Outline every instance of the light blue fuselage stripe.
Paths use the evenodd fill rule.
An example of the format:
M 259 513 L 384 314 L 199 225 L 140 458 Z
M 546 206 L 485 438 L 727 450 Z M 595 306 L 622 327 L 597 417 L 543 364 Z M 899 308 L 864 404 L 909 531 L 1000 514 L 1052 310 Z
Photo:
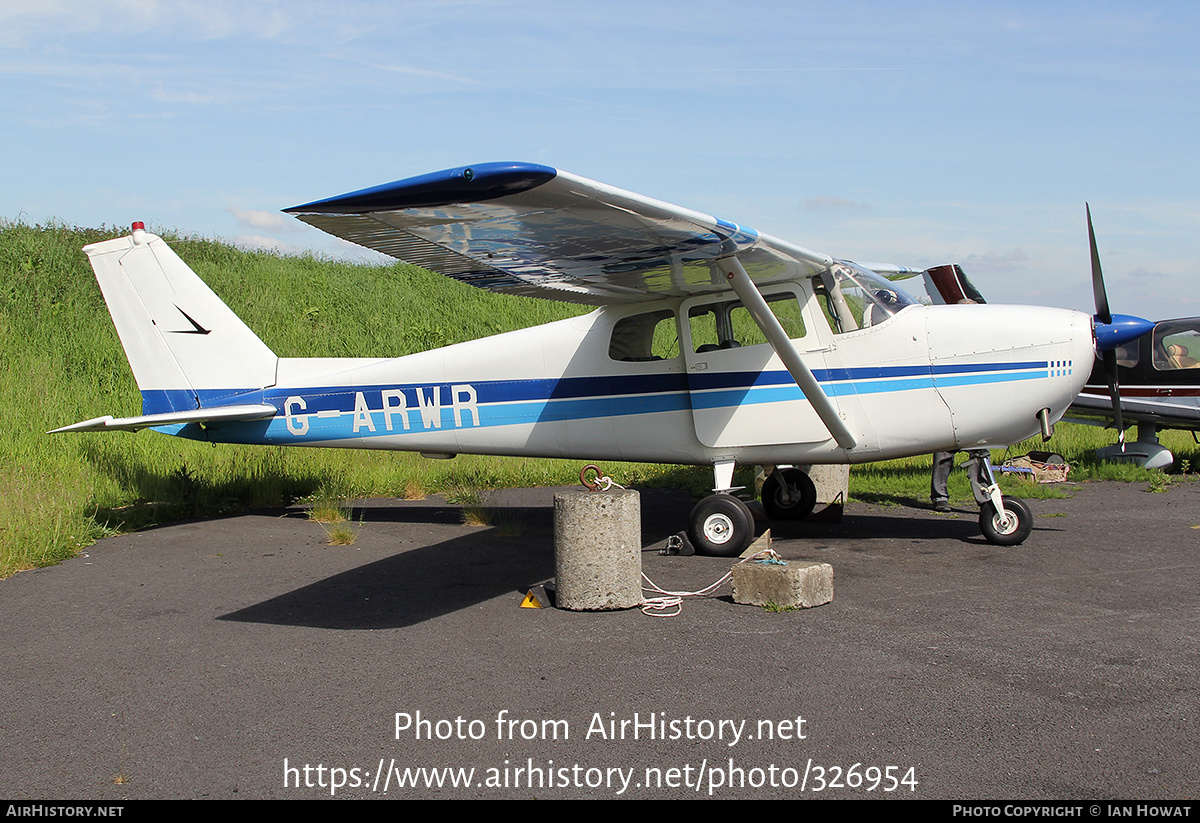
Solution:
M 834 397 L 920 390 L 941 387 L 1010 382 L 1042 378 L 1048 376 L 1046 370 L 1018 372 L 926 377 L 899 380 L 853 381 L 826 384 L 822 386 L 827 396 Z M 737 405 L 792 401 L 805 398 L 797 385 L 778 387 L 704 391 L 692 394 L 692 407 L 696 409 L 711 409 Z

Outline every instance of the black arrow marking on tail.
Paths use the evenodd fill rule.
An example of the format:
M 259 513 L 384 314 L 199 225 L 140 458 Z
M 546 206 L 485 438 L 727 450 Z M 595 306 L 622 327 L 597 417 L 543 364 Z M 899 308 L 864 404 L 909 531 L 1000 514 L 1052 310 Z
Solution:
M 207 335 L 212 331 L 204 328 L 178 306 L 175 307 L 194 328 L 190 330 L 171 330 L 171 333 L 186 334 L 196 334 Z

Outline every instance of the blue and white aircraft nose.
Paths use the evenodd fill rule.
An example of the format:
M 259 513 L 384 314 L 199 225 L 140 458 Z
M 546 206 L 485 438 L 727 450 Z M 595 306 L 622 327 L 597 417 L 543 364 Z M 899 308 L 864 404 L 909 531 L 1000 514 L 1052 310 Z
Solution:
M 1123 315 L 1112 315 L 1111 323 L 1104 323 L 1097 318 L 1093 318 L 1094 331 L 1097 351 L 1104 352 L 1115 348 L 1138 338 L 1152 330 L 1155 324 L 1150 321 L 1135 316 Z

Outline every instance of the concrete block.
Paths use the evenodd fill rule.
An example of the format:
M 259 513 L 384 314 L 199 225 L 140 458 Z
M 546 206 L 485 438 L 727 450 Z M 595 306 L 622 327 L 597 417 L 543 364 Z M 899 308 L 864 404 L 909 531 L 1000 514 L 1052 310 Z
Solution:
M 578 611 L 626 609 L 640 605 L 642 601 L 641 570 L 640 496 L 636 490 L 613 490 L 607 491 L 585 491 L 556 493 L 554 498 L 555 518 L 556 604 L 559 608 Z
M 849 465 L 814 465 L 801 467 L 809 476 L 816 488 L 817 495 L 816 499 L 818 504 L 845 503 L 848 493 Z
M 781 608 L 810 608 L 831 602 L 833 598 L 833 570 L 830 564 L 812 561 L 788 561 L 786 565 L 768 564 L 753 562 L 739 563 L 732 568 L 732 579 L 735 603 L 764 606 L 769 603 Z

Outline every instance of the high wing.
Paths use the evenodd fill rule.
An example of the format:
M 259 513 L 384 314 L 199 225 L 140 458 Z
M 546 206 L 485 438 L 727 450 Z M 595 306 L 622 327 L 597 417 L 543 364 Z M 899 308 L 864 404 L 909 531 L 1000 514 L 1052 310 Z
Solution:
M 597 305 L 635 302 L 732 290 L 737 293 L 837 443 L 849 451 L 857 442 L 772 313 L 767 309 L 758 289 L 773 282 L 792 281 L 828 270 L 835 260 L 723 220 L 540 165 L 524 163 L 492 163 L 440 171 L 291 208 L 284 211 L 344 239 L 492 291 Z
M 729 289 L 715 261 L 736 254 L 756 286 L 813 275 L 831 266 L 833 259 L 729 222 L 544 166 L 525 163 L 489 163 L 440 171 L 286 209 L 301 220 L 338 237 L 489 290 L 564 301 L 600 305 L 706 293 Z

